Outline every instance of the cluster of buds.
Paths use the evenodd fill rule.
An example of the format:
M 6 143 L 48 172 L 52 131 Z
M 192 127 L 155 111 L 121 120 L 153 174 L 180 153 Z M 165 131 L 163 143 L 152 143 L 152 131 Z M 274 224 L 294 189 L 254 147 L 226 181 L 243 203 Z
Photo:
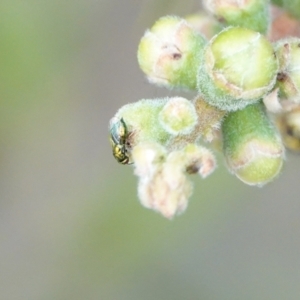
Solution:
M 272 19 L 269 1 L 259 0 L 236 1 L 232 0 L 205 0 L 204 5 L 211 14 L 199 13 L 183 19 L 176 16 L 161 17 L 143 36 L 138 47 L 138 62 L 150 83 L 173 89 L 191 90 L 196 92 L 196 98 L 189 100 L 181 97 L 145 99 L 122 106 L 110 122 L 111 142 L 115 158 L 122 164 L 134 164 L 134 174 L 139 178 L 138 195 L 143 206 L 159 212 L 169 219 L 185 210 L 188 200 L 192 193 L 192 185 L 188 176 L 192 174 L 198 174 L 204 179 L 216 169 L 216 161 L 211 150 L 222 151 L 229 171 L 246 184 L 260 187 L 273 180 L 280 173 L 285 155 L 284 138 L 282 138 L 283 116 L 287 117 L 286 103 L 292 103 L 295 118 L 288 118 L 300 127 L 299 105 L 300 101 L 300 39 L 295 37 L 271 42 L 268 33 L 272 31 Z M 293 130 L 294 136 L 300 146 L 300 130 Z

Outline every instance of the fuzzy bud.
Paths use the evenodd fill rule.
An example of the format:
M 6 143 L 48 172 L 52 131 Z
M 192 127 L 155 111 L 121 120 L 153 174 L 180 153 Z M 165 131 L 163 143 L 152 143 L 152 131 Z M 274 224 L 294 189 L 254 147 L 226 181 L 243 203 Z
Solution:
M 178 97 L 174 97 L 167 102 L 159 114 L 159 120 L 162 125 L 166 130 L 168 132 L 174 135 L 181 134 L 187 134 L 191 132 L 195 126 L 197 122 L 197 115 L 194 107 L 191 102 L 184 98 Z
M 138 187 L 138 194 L 141 201 L 141 204 L 147 208 L 149 208 L 161 213 L 165 218 L 172 219 L 174 215 L 182 213 L 186 208 L 188 203 L 188 199 L 192 192 L 192 185 L 190 181 L 179 171 L 172 167 L 172 165 L 165 165 L 163 170 L 161 172 L 157 172 L 150 182 L 150 180 L 140 180 Z M 172 181 L 169 180 L 168 175 L 171 171 L 173 175 Z
M 284 150 L 281 140 L 278 134 L 270 120 L 267 116 L 261 103 L 249 105 L 245 109 L 230 113 L 226 116 L 222 125 L 223 139 L 223 151 L 230 171 L 236 175 L 240 180 L 249 185 L 254 185 L 261 186 L 275 178 L 279 173 L 283 164 Z
M 222 110 L 232 111 L 243 108 L 249 104 L 253 104 L 266 95 L 273 87 L 276 81 L 276 77 L 278 68 L 278 63 L 273 51 L 271 43 L 263 36 L 259 33 L 245 28 L 235 27 L 228 27 L 217 35 L 210 41 L 205 50 L 203 61 L 199 69 L 198 78 L 198 88 L 208 103 Z
M 173 16 L 166 16 L 158 20 L 151 29 L 146 31 L 140 42 L 138 49 L 138 60 L 140 67 L 147 76 L 150 82 L 155 84 L 172 88 L 175 87 L 181 87 L 189 89 L 196 89 L 197 82 L 196 81 L 197 67 L 199 64 L 200 55 L 205 43 L 205 39 L 183 19 Z
M 153 145 L 151 150 L 146 144 L 144 147 L 132 152 L 136 163 L 136 170 L 135 174 L 139 176 L 138 193 L 141 203 L 144 206 L 159 212 L 165 217 L 171 219 L 175 214 L 179 214 L 183 212 L 187 206 L 188 200 L 192 192 L 192 185 L 187 178 L 183 168 L 184 154 L 181 152 L 171 152 L 168 156 L 161 159 L 162 151 Z M 148 159 L 142 158 L 141 153 L 141 149 Z M 153 163 L 149 166 L 150 160 Z

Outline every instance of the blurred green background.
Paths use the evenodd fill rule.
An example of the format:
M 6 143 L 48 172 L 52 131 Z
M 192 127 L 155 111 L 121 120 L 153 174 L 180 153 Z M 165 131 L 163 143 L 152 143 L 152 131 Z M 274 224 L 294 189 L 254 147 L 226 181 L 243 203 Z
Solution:
M 288 154 L 285 169 L 279 179 L 263 188 L 252 188 L 244 185 L 228 173 L 220 155 L 218 170 L 206 180 L 194 177 L 195 189 L 186 213 L 170 221 L 140 206 L 136 194 L 136 179 L 131 168 L 120 165 L 113 159 L 108 139 L 108 122 L 120 106 L 140 99 L 178 94 L 149 85 L 137 65 L 136 51 L 139 40 L 143 33 L 157 18 L 166 14 L 184 15 L 197 11 L 201 1 L 131 0 L 124 1 L 92 0 L 57 1 L 35 0 L 1 0 L 0 7 L 0 198 L 0 299 L 61 300 L 101 299 L 105 300 L 204 299 L 212 300 L 257 299 L 300 299 L 300 213 L 299 156 Z M 181 94 L 191 98 L 193 94 Z

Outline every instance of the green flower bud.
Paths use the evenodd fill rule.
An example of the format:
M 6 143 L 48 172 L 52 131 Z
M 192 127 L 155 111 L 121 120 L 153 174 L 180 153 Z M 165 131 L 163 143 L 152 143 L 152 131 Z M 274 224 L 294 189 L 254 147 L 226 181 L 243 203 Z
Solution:
M 204 57 L 199 69 L 198 78 L 198 88 L 208 103 L 222 110 L 232 111 L 243 108 L 248 105 L 256 102 L 267 94 L 274 86 L 278 69 L 278 63 L 273 51 L 271 43 L 263 36 L 259 33 L 248 29 L 237 27 L 230 27 L 222 31 L 211 40 L 205 49 Z
M 262 103 L 252 104 L 241 110 L 229 113 L 225 118 L 222 125 L 223 141 L 223 151 L 230 171 L 236 175 L 240 180 L 249 185 L 254 185 L 261 186 L 275 178 L 279 173 L 283 164 L 284 150 L 281 140 L 278 134 L 270 120 L 266 114 Z
M 211 12 L 220 20 L 224 22 L 227 25 L 239 26 L 251 29 L 260 32 L 264 34 L 267 32 L 269 25 L 269 1 L 263 0 L 246 0 L 242 1 L 234 0 L 204 0 L 204 6 Z
M 279 87 L 281 96 L 298 103 L 300 102 L 300 38 L 290 38 L 278 41 L 275 45 L 276 54 L 278 58 L 279 64 L 279 72 L 277 78 L 277 86 Z
M 159 120 L 161 124 L 165 129 L 169 133 L 174 135 L 181 134 L 186 134 L 191 133 L 197 122 L 198 117 L 194 107 L 191 102 L 184 98 L 178 97 L 174 97 L 167 102 L 164 106 L 159 114 Z
M 138 49 L 138 60 L 140 67 L 147 76 L 150 82 L 159 85 L 171 88 L 176 87 L 181 87 L 189 89 L 196 89 L 197 84 L 196 79 L 197 70 L 201 53 L 206 40 L 183 19 L 173 16 L 167 16 L 158 20 L 151 29 L 147 31 L 141 40 Z

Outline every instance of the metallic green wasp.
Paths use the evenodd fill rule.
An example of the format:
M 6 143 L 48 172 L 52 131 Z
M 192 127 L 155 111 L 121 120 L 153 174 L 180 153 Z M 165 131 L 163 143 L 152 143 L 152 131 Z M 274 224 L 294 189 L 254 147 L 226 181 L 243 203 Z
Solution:
M 113 118 L 110 123 L 110 143 L 111 141 L 113 155 L 118 162 L 122 164 L 129 164 L 133 163 L 129 160 L 131 159 L 126 146 L 128 146 L 127 141 L 128 136 L 129 136 L 128 132 L 127 127 L 123 119 Z

